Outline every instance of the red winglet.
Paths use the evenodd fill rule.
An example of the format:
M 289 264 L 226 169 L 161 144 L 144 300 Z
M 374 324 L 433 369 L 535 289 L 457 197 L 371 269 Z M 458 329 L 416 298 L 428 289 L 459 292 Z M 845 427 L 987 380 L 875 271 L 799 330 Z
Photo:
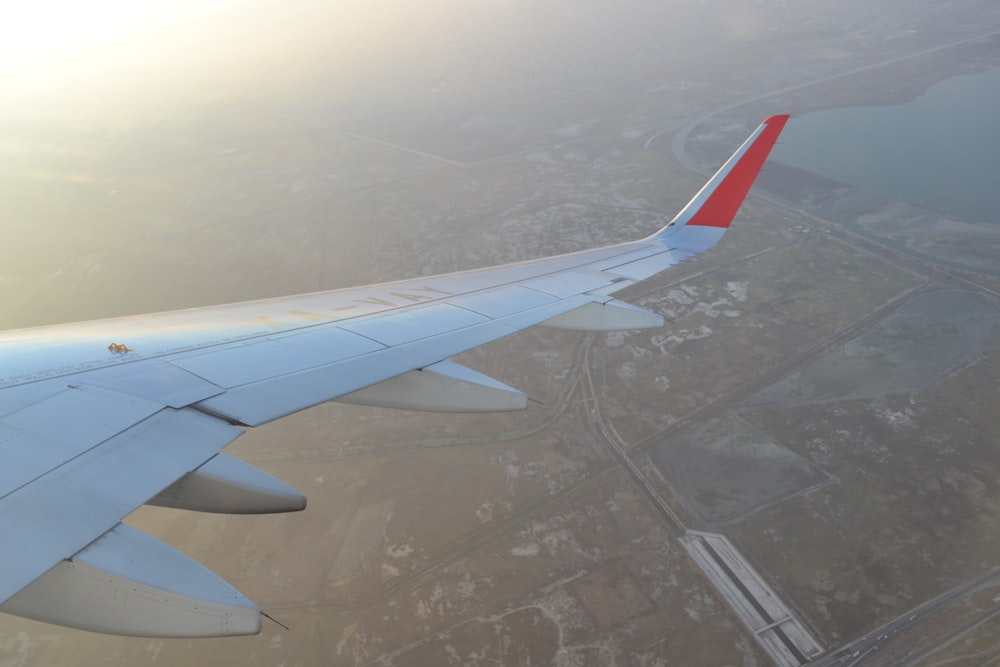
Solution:
M 766 119 L 758 129 L 705 186 L 704 190 L 710 193 L 697 209 L 690 213 L 691 217 L 683 221 L 686 211 L 682 211 L 678 216 L 677 223 L 682 224 L 728 228 L 735 216 L 790 115 L 777 115 Z M 700 191 L 691 204 L 696 203 L 702 194 Z M 733 160 L 737 161 L 730 168 L 730 164 Z

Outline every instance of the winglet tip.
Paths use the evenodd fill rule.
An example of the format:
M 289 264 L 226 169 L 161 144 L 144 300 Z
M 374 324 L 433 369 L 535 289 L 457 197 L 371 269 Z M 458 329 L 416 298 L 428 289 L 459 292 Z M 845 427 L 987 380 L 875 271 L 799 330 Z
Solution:
M 769 116 L 684 208 L 659 234 L 665 233 L 668 228 L 685 226 L 726 228 L 730 225 L 790 116 L 786 114 Z

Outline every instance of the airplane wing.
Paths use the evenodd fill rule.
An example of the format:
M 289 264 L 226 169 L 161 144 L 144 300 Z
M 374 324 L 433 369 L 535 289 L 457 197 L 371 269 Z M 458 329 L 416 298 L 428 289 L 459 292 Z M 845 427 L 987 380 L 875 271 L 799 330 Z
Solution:
M 365 287 L 222 306 L 0 333 L 0 536 L 0 611 L 92 631 L 143 636 L 210 636 L 258 633 L 261 610 L 222 579 L 181 553 L 120 521 L 139 506 L 149 504 L 213 512 L 262 513 L 304 509 L 305 497 L 269 475 L 220 451 L 247 429 L 327 401 L 437 411 L 500 411 L 526 408 L 524 393 L 448 360 L 452 356 L 536 324 L 594 332 L 662 326 L 661 316 L 612 298 L 613 293 L 705 251 L 722 238 L 789 117 L 777 116 L 765 120 L 670 224 L 643 240 L 511 265 Z

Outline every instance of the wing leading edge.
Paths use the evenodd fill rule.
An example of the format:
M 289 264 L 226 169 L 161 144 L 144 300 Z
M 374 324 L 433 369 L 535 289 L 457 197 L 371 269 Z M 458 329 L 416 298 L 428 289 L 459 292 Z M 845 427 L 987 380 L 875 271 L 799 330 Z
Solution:
M 711 248 L 730 225 L 789 116 L 767 118 L 670 223 L 644 240 L 493 268 L 373 286 L 177 312 L 0 333 L 0 450 L 6 462 L 0 472 L 0 524 L 8 547 L 0 551 L 0 611 L 100 632 L 163 636 L 212 636 L 258 632 L 260 611 L 243 596 L 179 552 L 119 523 L 143 503 L 207 511 L 255 513 L 303 509 L 306 500 L 276 479 L 218 452 L 246 428 L 328 401 L 439 411 L 497 411 L 525 408 L 524 393 L 448 360 L 454 355 L 537 324 L 588 332 L 662 326 L 662 317 L 613 298 L 613 293 Z

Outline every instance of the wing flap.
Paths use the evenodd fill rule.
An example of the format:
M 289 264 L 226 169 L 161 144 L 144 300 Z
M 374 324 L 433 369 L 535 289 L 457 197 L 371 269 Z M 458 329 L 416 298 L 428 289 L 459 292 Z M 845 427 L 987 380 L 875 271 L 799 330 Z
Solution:
M 3 549 L 3 575 L 0 579 L 0 601 L 5 600 L 63 559 L 68 558 L 119 523 L 121 519 L 182 476 L 201 465 L 244 431 L 189 408 L 179 410 L 164 408 L 4 496 L 0 501 L 0 531 L 5 544 L 18 546 Z M 87 421 L 96 422 L 114 418 L 114 410 L 105 406 L 100 413 L 91 414 Z M 59 419 L 58 413 L 49 413 L 48 422 Z
M 91 387 L 82 386 L 70 388 L 5 416 L 0 422 L 0 456 L 4 462 L 0 469 L 0 501 L 14 491 L 67 461 L 73 459 L 162 409 L 162 405 L 137 397 Z
M 207 381 L 190 372 L 166 362 L 156 361 L 149 361 L 141 364 L 127 364 L 109 368 L 90 374 L 87 379 L 88 384 L 147 399 L 169 407 L 180 408 L 225 391 L 222 387 Z

